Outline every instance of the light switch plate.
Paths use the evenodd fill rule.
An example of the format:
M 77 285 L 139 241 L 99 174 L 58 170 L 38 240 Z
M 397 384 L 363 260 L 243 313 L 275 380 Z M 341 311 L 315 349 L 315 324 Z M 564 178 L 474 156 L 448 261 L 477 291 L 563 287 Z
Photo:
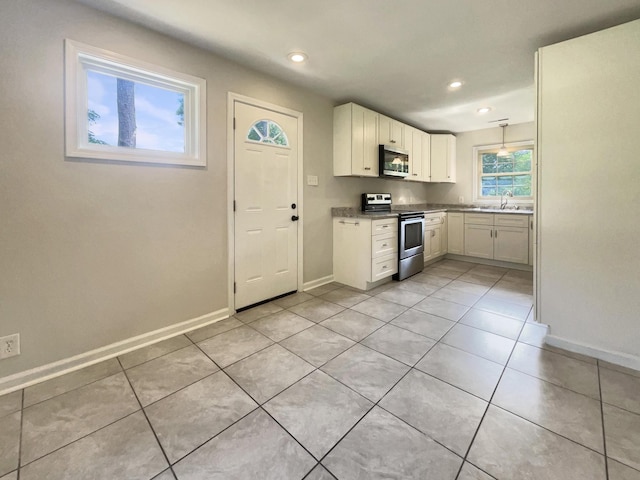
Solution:
M 307 185 L 312 186 L 318 186 L 318 176 L 312 175 L 308 175 L 307 178 Z

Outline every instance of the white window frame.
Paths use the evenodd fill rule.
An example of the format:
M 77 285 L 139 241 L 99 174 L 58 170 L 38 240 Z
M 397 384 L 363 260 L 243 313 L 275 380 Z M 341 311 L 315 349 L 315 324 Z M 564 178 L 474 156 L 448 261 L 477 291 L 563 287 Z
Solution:
M 195 166 L 205 167 L 207 163 L 206 148 L 206 81 L 202 79 L 71 40 L 65 39 L 65 153 L 67 157 L 76 157 L 94 159 Z M 87 114 L 88 108 L 87 69 L 101 73 L 105 73 L 130 80 L 179 92 L 184 95 L 184 112 L 185 152 L 176 152 L 96 144 L 89 143 L 88 136 L 89 128 Z
M 480 159 L 479 157 L 480 153 L 490 150 L 497 150 L 501 148 L 502 144 L 493 144 L 491 145 L 479 145 L 473 147 L 473 202 L 485 204 L 500 204 L 500 197 L 487 197 L 481 196 L 481 189 L 480 185 L 481 177 Z M 532 190 L 534 180 L 534 157 L 535 153 L 533 140 L 526 140 L 517 142 L 505 143 L 505 147 L 509 150 L 518 150 L 524 147 L 529 147 L 533 150 L 531 171 L 532 181 Z M 534 198 L 534 192 L 532 191 L 532 195 L 527 197 L 509 197 L 509 204 L 533 204 Z

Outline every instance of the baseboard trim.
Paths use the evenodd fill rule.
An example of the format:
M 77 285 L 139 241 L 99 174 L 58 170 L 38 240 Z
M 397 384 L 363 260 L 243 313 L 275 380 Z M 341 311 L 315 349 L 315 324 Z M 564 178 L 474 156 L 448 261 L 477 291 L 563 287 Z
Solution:
M 8 376 L 0 379 L 0 396 L 80 369 L 129 352 L 222 320 L 229 317 L 229 309 L 225 308 L 208 314 L 140 335 L 61 360 Z
M 438 261 L 443 258 L 448 259 L 461 261 L 485 265 L 495 266 L 518 270 L 527 271 L 533 271 L 533 266 L 526 264 L 521 264 L 515 263 L 496 260 L 487 259 L 476 257 L 472 257 L 463 255 L 446 253 L 444 257 L 439 257 Z
M 305 282 L 303 285 L 303 291 L 311 290 L 312 289 L 330 283 L 334 281 L 334 276 L 332 275 L 327 275 L 329 276 L 322 277 L 320 278 L 309 282 Z
M 544 341 L 549 345 L 573 352 L 589 356 L 614 364 L 640 371 L 640 357 L 620 352 L 612 351 L 590 345 L 568 340 L 564 338 L 547 334 Z

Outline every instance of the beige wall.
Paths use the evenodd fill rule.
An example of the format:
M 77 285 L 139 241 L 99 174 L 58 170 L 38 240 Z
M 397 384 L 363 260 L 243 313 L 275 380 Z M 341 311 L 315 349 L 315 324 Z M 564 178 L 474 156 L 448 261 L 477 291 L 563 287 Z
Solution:
M 0 361 L 0 378 L 223 309 L 227 307 L 227 93 L 231 91 L 296 110 L 304 113 L 304 174 L 319 175 L 319 187 L 304 187 L 304 282 L 332 275 L 331 206 L 357 204 L 361 191 L 380 190 L 397 192 L 399 184 L 389 181 L 332 177 L 332 102 L 313 93 L 260 74 L 209 53 L 68 0 L 4 1 L 0 18 L 0 92 L 0 145 L 3 149 L 0 164 L 0 336 L 15 333 L 21 334 L 22 355 Z M 207 169 L 92 161 L 77 161 L 64 158 L 63 39 L 68 38 L 207 79 L 208 163 Z M 425 201 L 424 187 L 416 184 L 405 197 L 417 201 Z
M 427 195 L 429 203 L 438 203 L 457 204 L 460 196 L 464 197 L 464 203 L 473 203 L 473 185 L 474 181 L 473 174 L 473 150 L 474 146 L 501 144 L 502 140 L 502 129 L 498 127 L 456 134 L 457 176 L 455 184 L 435 184 L 427 186 Z M 534 122 L 510 125 L 505 130 L 505 143 L 534 140 L 535 136 L 535 126 Z

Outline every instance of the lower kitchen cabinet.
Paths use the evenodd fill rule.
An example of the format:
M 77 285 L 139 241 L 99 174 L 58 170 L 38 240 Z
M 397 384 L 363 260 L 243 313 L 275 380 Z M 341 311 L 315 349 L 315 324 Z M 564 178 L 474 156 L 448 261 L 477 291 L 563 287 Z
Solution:
M 424 259 L 425 263 L 430 261 L 447 253 L 446 242 L 447 235 L 446 233 L 446 213 L 440 212 L 441 213 L 427 214 L 425 215 L 424 224 Z
M 460 255 L 464 255 L 464 214 L 460 212 L 447 212 L 447 232 L 448 236 L 447 245 L 448 252 L 447 253 Z
M 464 214 L 464 255 L 507 262 L 525 264 L 529 264 L 529 216 L 525 215 L 503 214 Z
M 351 217 L 334 217 L 333 222 L 333 268 L 335 281 L 358 289 L 365 290 L 371 288 L 371 284 L 391 276 L 398 271 L 398 218 L 378 219 L 357 218 Z

